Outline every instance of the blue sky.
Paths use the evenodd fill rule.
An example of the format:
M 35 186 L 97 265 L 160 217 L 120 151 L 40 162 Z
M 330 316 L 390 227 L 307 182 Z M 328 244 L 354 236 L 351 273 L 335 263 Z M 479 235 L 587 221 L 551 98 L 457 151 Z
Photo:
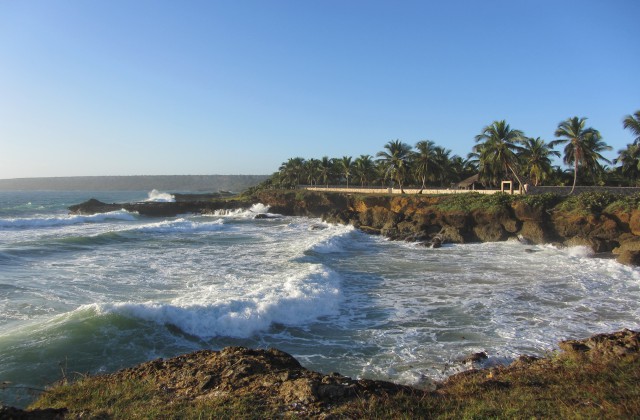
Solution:
M 529 136 L 551 140 L 558 123 L 571 116 L 588 117 L 588 124 L 600 131 L 605 141 L 614 148 L 609 158 L 633 139 L 622 127 L 622 118 L 640 109 L 639 0 L 526 1 L 522 0 L 452 1 L 265 0 L 193 1 L 129 0 L 89 1 L 0 0 L 0 178 L 97 175 L 220 174 L 270 174 L 289 157 L 309 158 L 374 155 L 390 140 L 399 139 L 410 144 L 428 138 L 464 157 L 474 145 L 474 136 L 493 121 L 503 119 Z

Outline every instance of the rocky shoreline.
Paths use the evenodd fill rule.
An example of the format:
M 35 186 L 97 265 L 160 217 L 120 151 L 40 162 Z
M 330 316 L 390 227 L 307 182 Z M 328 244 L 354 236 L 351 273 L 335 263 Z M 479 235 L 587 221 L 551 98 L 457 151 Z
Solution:
M 580 340 L 570 340 L 559 343 L 560 352 L 545 358 L 522 356 L 509 366 L 477 369 L 486 354 L 473 354 L 460 363 L 469 363 L 472 368 L 424 390 L 382 381 L 357 380 L 335 373 L 323 374 L 305 369 L 291 356 L 277 349 L 261 350 L 231 347 L 218 351 L 203 350 L 169 359 L 159 359 L 106 375 L 82 378 L 76 382 L 57 386 L 47 392 L 26 411 L 4 406 L 0 411 L 0 418 L 72 418 L 87 417 L 122 418 L 159 415 L 170 417 L 211 417 L 266 417 L 351 418 L 408 416 L 413 417 L 490 417 L 515 415 L 531 417 L 571 417 L 578 414 L 585 417 L 640 417 L 640 404 L 626 404 L 624 400 L 640 400 L 640 332 L 626 330 Z M 521 200 L 500 202 L 474 207 L 452 206 L 440 197 L 418 196 L 356 196 L 347 194 L 288 191 L 263 191 L 241 199 L 146 203 L 108 204 L 93 200 L 69 208 L 74 214 L 88 214 L 126 209 L 148 216 L 173 216 L 183 213 L 209 214 L 219 210 L 245 208 L 259 202 L 270 206 L 272 212 L 287 215 L 319 217 L 329 222 L 350 224 L 368 233 L 433 245 L 435 241 L 458 243 L 506 240 L 513 237 L 525 242 L 589 246 L 597 253 L 617 255 L 620 262 L 637 264 L 640 247 L 640 211 L 614 208 L 587 213 L 567 210 L 552 202 L 530 203 Z M 138 414 L 127 406 L 113 410 L 121 399 L 131 406 L 141 405 Z M 107 403 L 91 400 L 96 391 L 107 396 Z M 135 396 L 128 395 L 130 385 L 141 388 Z M 530 395 L 535 395 L 536 404 L 530 406 Z
M 418 242 L 428 246 L 438 246 L 444 243 L 461 243 L 503 241 L 512 238 L 531 244 L 553 243 L 559 246 L 588 246 L 598 257 L 615 257 L 619 262 L 630 265 L 640 265 L 640 209 L 635 208 L 593 209 L 586 211 L 565 211 L 553 201 L 497 200 L 490 202 L 491 198 L 479 197 L 488 204 L 475 207 L 464 203 L 465 197 L 455 197 L 457 206 L 450 206 L 451 197 L 412 195 L 399 196 L 377 195 L 362 195 L 324 192 L 264 190 L 247 197 L 229 199 L 191 200 L 185 195 L 181 201 L 172 203 L 156 202 L 106 204 L 93 199 L 69 208 L 73 214 L 92 214 L 123 209 L 147 216 L 173 216 L 186 213 L 211 214 L 216 211 L 250 207 L 254 203 L 269 205 L 272 212 L 287 215 L 319 217 L 328 222 L 350 224 L 367 233 L 383 235 L 392 239 Z
M 562 352 L 545 358 L 522 356 L 510 365 L 484 369 L 473 369 L 452 376 L 428 390 L 412 388 L 383 381 L 357 380 L 335 373 L 323 374 L 305 369 L 291 355 L 275 349 L 255 350 L 239 347 L 229 347 L 219 351 L 204 350 L 168 359 L 158 359 L 110 374 L 93 377 L 85 377 L 74 383 L 57 386 L 47 392 L 28 410 L 3 407 L 0 411 L 0 418 L 123 418 L 136 417 L 140 412 L 130 410 L 139 403 L 144 418 L 160 413 L 167 418 L 175 418 L 197 414 L 218 417 L 368 418 L 373 416 L 392 417 L 401 416 L 437 418 L 454 418 L 475 409 L 476 415 L 511 416 L 557 417 L 588 416 L 623 417 L 640 415 L 640 406 L 624 400 L 638 395 L 637 383 L 640 378 L 640 333 L 629 329 L 609 334 L 600 334 L 584 340 L 569 340 L 558 343 Z M 92 401 L 87 396 L 96 392 L 108 398 Z M 134 399 L 130 394 L 130 386 L 142 387 Z M 487 404 L 498 404 L 501 409 L 485 408 Z M 530 406 L 528 401 L 533 394 L 537 403 Z M 474 408 L 479 401 L 483 404 L 483 411 Z M 611 372 L 619 382 L 611 384 Z M 510 401 L 513 407 L 506 407 L 503 400 Z M 614 369 L 625 369 L 624 374 Z

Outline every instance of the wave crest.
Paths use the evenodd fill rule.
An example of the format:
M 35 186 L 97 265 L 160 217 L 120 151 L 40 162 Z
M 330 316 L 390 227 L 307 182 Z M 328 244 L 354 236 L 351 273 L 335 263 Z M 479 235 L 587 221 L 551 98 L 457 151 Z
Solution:
M 100 223 L 109 220 L 113 220 L 132 221 L 136 220 L 135 214 L 124 210 L 95 214 L 93 215 L 69 215 L 49 217 L 19 218 L 0 219 L 0 228 L 8 229 L 15 228 L 42 228 L 62 226 L 66 226 L 85 223 Z
M 262 287 L 241 297 L 219 299 L 213 291 L 201 290 L 188 297 L 183 297 L 169 303 L 152 302 L 138 303 L 131 302 L 99 305 L 98 312 L 104 314 L 114 313 L 176 327 L 186 333 L 203 338 L 222 336 L 238 338 L 247 338 L 258 332 L 267 330 L 275 323 L 287 325 L 302 325 L 323 316 L 337 313 L 340 298 L 339 277 L 335 272 L 313 265 L 305 275 L 301 276 L 294 275 L 279 285 L 274 285 L 275 279 L 265 279 Z

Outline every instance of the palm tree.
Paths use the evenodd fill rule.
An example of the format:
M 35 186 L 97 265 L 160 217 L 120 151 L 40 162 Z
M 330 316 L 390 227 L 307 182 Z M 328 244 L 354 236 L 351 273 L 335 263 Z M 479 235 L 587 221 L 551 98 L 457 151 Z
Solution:
M 561 144 L 566 143 L 563 160 L 565 164 L 569 165 L 573 164 L 574 172 L 573 186 L 569 194 L 574 192 L 577 180 L 579 167 L 584 167 L 585 170 L 592 173 L 602 169 L 599 160 L 610 162 L 599 153 L 606 150 L 611 150 L 611 147 L 605 144 L 601 139 L 600 133 L 591 127 L 585 128 L 586 118 L 572 117 L 558 124 L 558 128 L 555 132 L 555 136 L 560 138 L 549 143 L 552 148 L 557 144 Z
M 636 137 L 634 140 L 634 144 L 640 143 L 640 109 L 632 115 L 627 115 L 623 121 L 623 127 L 630 130 Z
M 354 166 L 354 174 L 360 181 L 362 187 L 369 184 L 374 174 L 375 166 L 374 162 L 370 155 L 362 155 L 355 159 Z
M 475 140 L 478 144 L 472 149 L 478 156 L 481 175 L 489 175 L 492 181 L 495 182 L 500 174 L 509 178 L 509 172 L 513 175 L 522 188 L 523 185 L 517 173 L 519 160 L 517 155 L 524 149 L 518 144 L 522 142 L 524 136 L 523 132 L 519 130 L 511 129 L 504 119 L 500 121 L 494 121 L 490 126 L 485 126 L 480 134 L 475 137 Z
M 628 179 L 635 181 L 640 177 L 640 143 L 635 143 L 627 144 L 626 148 L 618 151 L 619 156 L 613 160 L 614 164 L 620 163 L 621 165 L 619 169 L 622 174 Z
M 428 140 L 422 140 L 415 144 L 416 151 L 412 155 L 414 167 L 414 175 L 421 180 L 421 188 L 418 194 L 421 194 L 426 187 L 426 181 L 433 178 L 433 173 L 430 173 L 430 170 L 433 171 L 437 168 L 437 163 L 435 160 L 435 142 Z
M 352 164 L 352 157 L 350 156 L 344 156 L 340 159 L 339 164 L 341 169 L 341 173 L 345 176 L 347 188 L 349 187 L 349 177 L 351 176 Z
M 523 149 L 520 155 L 527 177 L 531 180 L 534 186 L 537 186 L 548 178 L 552 171 L 552 164 L 550 156 L 560 157 L 560 153 L 552 149 L 551 145 L 539 138 L 525 138 L 523 142 Z
M 320 174 L 320 160 L 312 158 L 304 162 L 304 168 L 306 173 L 307 179 L 311 186 L 317 184 L 318 178 Z
M 393 141 L 389 141 L 384 147 L 387 151 L 381 151 L 376 154 L 379 159 L 377 160 L 384 166 L 386 175 L 391 177 L 399 186 L 402 194 L 403 192 L 404 194 L 403 185 L 410 167 L 409 159 L 410 159 L 411 146 L 398 140 Z
M 291 158 L 280 166 L 279 171 L 282 180 L 285 184 L 286 187 L 294 187 L 300 184 L 300 179 L 303 175 L 304 169 L 304 159 L 300 157 Z
M 328 156 L 324 156 L 320 161 L 318 171 L 320 179 L 322 179 L 323 183 L 328 187 L 328 183 L 330 178 L 332 174 L 333 165 L 333 161 Z
M 476 173 L 477 173 L 477 166 L 469 159 L 465 159 L 457 155 L 450 158 L 450 178 L 448 181 L 451 183 L 456 183 L 468 178 Z
M 451 158 L 451 150 L 440 146 L 436 146 L 434 150 L 434 158 L 436 165 L 438 169 L 438 174 L 436 178 L 440 185 L 442 186 L 448 183 L 454 175 Z

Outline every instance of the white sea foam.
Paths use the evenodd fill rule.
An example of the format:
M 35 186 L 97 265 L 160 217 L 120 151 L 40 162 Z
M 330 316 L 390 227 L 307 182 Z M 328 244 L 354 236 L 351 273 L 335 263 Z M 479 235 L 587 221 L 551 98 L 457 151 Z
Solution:
M 135 213 L 131 213 L 124 210 L 95 214 L 93 215 L 79 215 L 47 216 L 28 218 L 14 218 L 0 219 L 0 228 L 9 229 L 42 228 L 62 226 L 67 226 L 85 223 L 99 223 L 111 220 L 130 221 L 136 220 Z
M 144 201 L 151 202 L 175 202 L 175 196 L 171 194 L 163 192 L 158 191 L 157 189 L 154 189 L 148 193 L 148 198 Z
M 586 246 L 573 246 L 575 247 L 570 247 L 566 248 L 566 252 L 569 256 L 578 258 L 591 256 L 595 253 L 594 252 L 590 247 Z
M 247 287 L 245 292 L 233 296 L 219 297 L 219 290 L 211 289 L 198 290 L 167 303 L 158 302 L 102 304 L 96 307 L 100 313 L 116 313 L 158 323 L 162 325 L 172 325 L 189 334 L 204 338 L 220 336 L 246 338 L 260 331 L 265 331 L 275 323 L 286 325 L 302 325 L 325 315 L 336 314 L 340 299 L 339 276 L 330 270 L 324 269 L 317 265 L 309 265 L 301 273 L 293 274 L 279 283 L 277 278 L 266 277 L 257 286 Z
M 43 358 L 57 360 L 60 353 L 74 361 L 74 370 L 98 371 L 110 360 L 110 370 L 152 357 L 165 357 L 198 349 L 235 345 L 285 348 L 312 369 L 419 384 L 465 368 L 458 359 L 474 352 L 486 351 L 490 362 L 507 361 L 520 354 L 542 355 L 561 339 L 586 337 L 592 334 L 625 328 L 640 329 L 640 269 L 620 265 L 614 260 L 591 258 L 587 249 L 559 249 L 549 246 L 523 245 L 517 242 L 454 245 L 436 250 L 363 234 L 348 226 L 327 224 L 315 219 L 281 216 L 268 222 L 252 221 L 256 214 L 270 211 L 263 206 L 216 215 L 150 219 L 131 214 L 97 223 L 68 216 L 26 218 L 34 210 L 13 211 L 5 214 L 24 218 L 24 228 L 4 228 L 0 233 L 0 278 L 12 288 L 0 288 L 0 353 L 2 378 L 20 383 L 28 370 L 37 381 L 53 381 L 60 375 L 56 363 L 46 376 L 37 361 Z M 37 229 L 42 223 L 64 224 L 58 229 Z M 21 197 L 17 202 L 40 204 L 36 199 Z M 62 212 L 67 204 L 59 203 L 50 209 Z M 28 325 L 33 328 L 19 335 L 17 330 Z M 109 358 L 104 358 L 103 349 L 109 348 Z
M 218 231 L 224 229 L 224 222 L 220 219 L 212 221 L 202 221 L 190 220 L 183 218 L 177 218 L 179 219 L 167 220 L 143 225 L 128 229 L 129 230 L 141 231 L 155 233 L 182 233 L 205 232 L 209 232 Z
M 248 209 L 243 208 L 235 209 L 221 209 L 213 211 L 213 215 L 217 217 L 225 217 L 242 219 L 246 219 L 255 218 L 256 215 L 260 214 L 267 215 L 273 217 L 278 215 L 268 213 L 270 206 L 259 203 L 253 205 Z

